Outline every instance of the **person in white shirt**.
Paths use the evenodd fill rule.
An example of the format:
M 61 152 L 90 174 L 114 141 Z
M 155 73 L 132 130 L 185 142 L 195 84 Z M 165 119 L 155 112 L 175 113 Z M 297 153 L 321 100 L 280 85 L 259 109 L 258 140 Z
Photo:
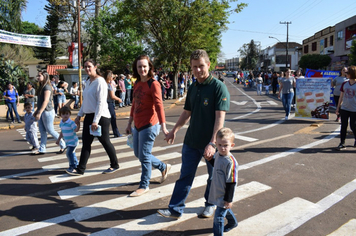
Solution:
M 90 132 L 90 128 L 92 132 L 98 131 L 99 126 L 101 126 L 101 136 L 97 137 L 101 144 L 102 144 L 110 159 L 110 168 L 104 171 L 103 174 L 112 173 L 118 170 L 119 166 L 115 149 L 109 138 L 109 127 L 111 122 L 111 118 L 107 103 L 108 90 L 108 86 L 105 80 L 97 69 L 97 65 L 94 60 L 90 59 L 84 63 L 84 68 L 89 77 L 86 81 L 85 88 L 83 92 L 83 103 L 75 120 L 78 127 L 80 127 L 80 121 L 81 117 L 85 116 L 83 127 L 82 140 L 83 145 L 82 147 L 79 164 L 76 168 L 71 171 L 65 171 L 71 175 L 83 175 L 85 171 L 87 162 L 91 152 L 91 147 L 94 137 Z

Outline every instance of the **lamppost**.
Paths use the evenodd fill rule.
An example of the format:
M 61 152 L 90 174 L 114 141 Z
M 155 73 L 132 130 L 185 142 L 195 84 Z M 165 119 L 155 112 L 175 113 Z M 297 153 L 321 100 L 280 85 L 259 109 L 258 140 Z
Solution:
M 80 18 L 80 0 L 77 0 L 77 5 L 78 27 L 78 68 L 79 84 L 79 88 L 80 94 L 79 98 L 80 106 L 82 106 L 82 76 L 81 69 L 82 71 L 81 62 L 81 34 L 80 27 L 81 29 Z

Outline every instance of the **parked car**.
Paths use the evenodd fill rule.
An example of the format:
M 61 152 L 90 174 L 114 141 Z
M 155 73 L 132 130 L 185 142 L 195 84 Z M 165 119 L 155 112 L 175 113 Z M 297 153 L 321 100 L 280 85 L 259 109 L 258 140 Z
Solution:
M 236 72 L 226 72 L 226 75 L 224 76 L 228 77 L 229 76 L 233 77 L 235 73 Z

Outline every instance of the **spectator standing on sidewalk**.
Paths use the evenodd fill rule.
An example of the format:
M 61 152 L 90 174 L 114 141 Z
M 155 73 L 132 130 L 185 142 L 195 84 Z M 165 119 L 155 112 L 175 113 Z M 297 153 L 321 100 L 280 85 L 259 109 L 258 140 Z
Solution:
M 32 107 L 32 111 L 34 111 L 35 99 L 35 89 L 33 88 L 33 84 L 30 82 L 28 82 L 26 88 L 26 90 L 24 92 L 24 96 L 25 100 L 24 103 L 30 103 Z
M 78 84 L 77 82 L 74 82 L 73 81 L 72 86 L 70 90 L 70 94 L 74 100 L 75 102 L 74 107 L 72 108 L 77 109 L 78 109 L 79 99 L 79 91 Z
M 6 89 L 4 93 L 5 103 L 7 105 L 9 114 L 11 119 L 11 123 L 14 123 L 14 118 L 13 111 L 14 113 L 18 123 L 21 123 L 21 120 L 19 115 L 17 111 L 17 106 L 19 106 L 19 96 L 17 91 L 14 87 L 11 82 L 7 82 Z
M 162 98 L 160 83 L 154 79 L 154 67 L 148 56 L 144 55 L 137 57 L 133 64 L 133 75 L 137 80 L 134 89 L 134 95 L 128 123 L 126 130 L 127 135 L 133 133 L 133 144 L 134 154 L 140 161 L 142 170 L 140 183 L 138 189 L 133 192 L 128 196 L 133 197 L 137 197 L 142 195 L 149 191 L 149 183 L 151 176 L 151 171 L 153 167 L 161 171 L 162 175 L 161 179 L 161 183 L 167 178 L 171 165 L 163 162 L 158 159 L 152 154 L 152 150 L 155 139 L 158 135 L 161 127 L 165 136 L 168 132 L 165 122 L 166 122 Z M 132 128 L 132 122 L 134 122 L 134 127 Z
M 348 121 L 350 118 L 350 127 L 353 133 L 354 137 L 354 147 L 356 147 L 356 95 L 355 97 L 356 91 L 356 66 L 350 66 L 347 73 L 349 80 L 344 82 L 341 86 L 340 90 L 341 92 L 336 111 L 336 115 L 340 115 L 341 119 L 340 142 L 339 147 L 338 145 L 337 150 L 341 150 L 347 148 L 343 145 L 345 145 L 346 134 L 347 134 Z
M 334 78 L 332 84 L 333 82 L 334 90 L 333 92 L 335 104 L 336 108 L 338 105 L 341 92 L 340 90 L 341 86 L 344 82 L 348 80 L 347 75 L 348 71 L 347 67 L 343 67 L 340 73 L 341 75 Z M 340 114 L 338 114 L 336 120 L 334 121 L 339 122 L 340 120 Z
M 121 101 L 122 101 L 119 105 L 120 108 L 125 107 L 125 102 L 124 104 L 126 92 L 125 83 L 124 78 L 126 77 L 122 74 L 119 75 L 118 87 L 120 92 L 119 91 Z
M 81 117 L 85 116 L 83 125 L 82 142 L 82 147 L 79 164 L 73 171 L 65 171 L 71 175 L 83 175 L 86 169 L 86 166 L 91 153 L 91 147 L 94 137 L 89 131 L 98 132 L 99 124 L 101 128 L 101 136 L 96 137 L 103 146 L 110 160 L 110 166 L 107 170 L 103 171 L 103 174 L 107 174 L 112 173 L 118 170 L 119 166 L 115 149 L 113 145 L 110 141 L 109 133 L 109 129 L 111 118 L 107 102 L 108 90 L 108 86 L 105 80 L 101 75 L 94 60 L 88 59 L 84 64 L 84 68 L 88 76 L 89 76 L 85 83 L 85 88 L 83 92 L 83 103 L 75 120 L 76 125 L 80 128 L 80 121 Z
M 166 136 L 166 140 L 169 144 L 173 144 L 178 130 L 182 127 L 189 121 L 191 121 L 186 133 L 182 150 L 182 163 L 179 180 L 177 180 L 167 209 L 163 210 L 158 210 L 159 214 L 165 217 L 178 218 L 182 216 L 185 206 L 185 201 L 190 191 L 195 175 L 197 169 L 202 157 L 205 158 L 207 165 L 207 171 L 209 175 L 204 196 L 206 201 L 205 207 L 200 217 L 211 217 L 214 213 L 214 205 L 208 202 L 213 167 L 208 161 L 212 159 L 216 151 L 215 145 L 217 132 L 223 127 L 226 113 L 229 110 L 230 98 L 226 85 L 209 74 L 210 62 L 207 52 L 203 50 L 195 50 L 190 57 L 190 63 L 192 71 L 197 81 L 189 88 L 186 99 L 183 111 L 174 127 Z
M 125 80 L 125 87 L 126 91 L 125 100 L 125 105 L 127 106 L 131 106 L 131 98 L 132 88 L 132 84 L 131 75 L 129 74 L 127 74 Z
M 280 98 L 281 92 L 283 94 L 281 100 L 282 98 L 282 102 L 285 112 L 285 120 L 288 120 L 289 118 L 290 113 L 291 109 L 291 105 L 294 94 L 294 89 L 296 85 L 295 78 L 291 76 L 290 77 L 291 72 L 290 69 L 287 69 L 285 73 L 285 77 L 280 80 L 280 86 L 279 91 L 278 98 Z

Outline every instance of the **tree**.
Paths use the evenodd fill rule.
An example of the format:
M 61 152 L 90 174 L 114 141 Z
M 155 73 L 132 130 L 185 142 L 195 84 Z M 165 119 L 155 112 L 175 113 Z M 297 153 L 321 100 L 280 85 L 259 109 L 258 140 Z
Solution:
M 144 53 L 144 47 L 141 42 L 142 37 L 136 28 L 130 26 L 125 24 L 125 15 L 120 10 L 122 7 L 122 2 L 118 2 L 110 7 L 104 7 L 100 12 L 96 19 L 86 24 L 85 28 L 90 32 L 91 38 L 97 40 L 100 46 L 100 50 L 99 52 L 101 69 L 105 70 L 109 69 L 119 73 L 123 73 L 123 70 L 128 63 L 132 63 L 137 56 Z M 96 50 L 94 44 L 92 48 L 92 55 L 95 56 Z
M 21 79 L 23 79 L 22 84 L 21 83 L 22 86 L 27 79 L 27 75 L 26 74 L 18 64 L 17 66 L 13 60 L 6 59 L 4 55 L 0 55 L 0 92 L 3 92 L 6 87 L 6 82 L 11 82 L 15 87 L 19 89 Z
M 298 64 L 299 64 L 300 67 L 304 69 L 304 70 L 308 68 L 311 69 L 322 69 L 326 67 L 330 64 L 331 60 L 330 56 L 326 55 L 313 54 L 310 54 L 302 56 Z
M 126 0 L 123 3 L 122 14 L 127 15 L 127 23 L 134 27 L 139 28 L 141 33 L 145 36 L 145 41 L 153 51 L 155 58 L 173 68 L 174 75 L 174 82 L 173 86 L 176 91 L 177 85 L 177 76 L 183 63 L 189 69 L 189 56 L 191 52 L 199 48 L 206 50 L 210 56 L 212 69 L 215 66 L 221 45 L 221 32 L 226 29 L 229 16 L 232 12 L 228 1 L 210 0 L 172 0 L 168 1 L 164 0 L 150 0 L 152 1 L 140 0 L 134 1 Z M 235 12 L 240 12 L 247 4 L 241 3 L 236 6 Z M 178 96 L 175 92 L 174 97 Z
M 356 40 L 353 40 L 352 43 L 349 56 L 349 64 L 352 65 L 356 65 Z
M 26 9 L 26 0 L 0 0 L 0 29 L 12 32 L 20 32 L 21 28 L 21 12 Z
M 253 39 L 252 41 L 251 39 L 250 43 L 245 44 L 238 50 L 241 56 L 242 56 L 242 60 L 240 64 L 240 68 L 251 70 L 253 70 L 256 68 L 258 60 L 260 44 L 256 44 Z

